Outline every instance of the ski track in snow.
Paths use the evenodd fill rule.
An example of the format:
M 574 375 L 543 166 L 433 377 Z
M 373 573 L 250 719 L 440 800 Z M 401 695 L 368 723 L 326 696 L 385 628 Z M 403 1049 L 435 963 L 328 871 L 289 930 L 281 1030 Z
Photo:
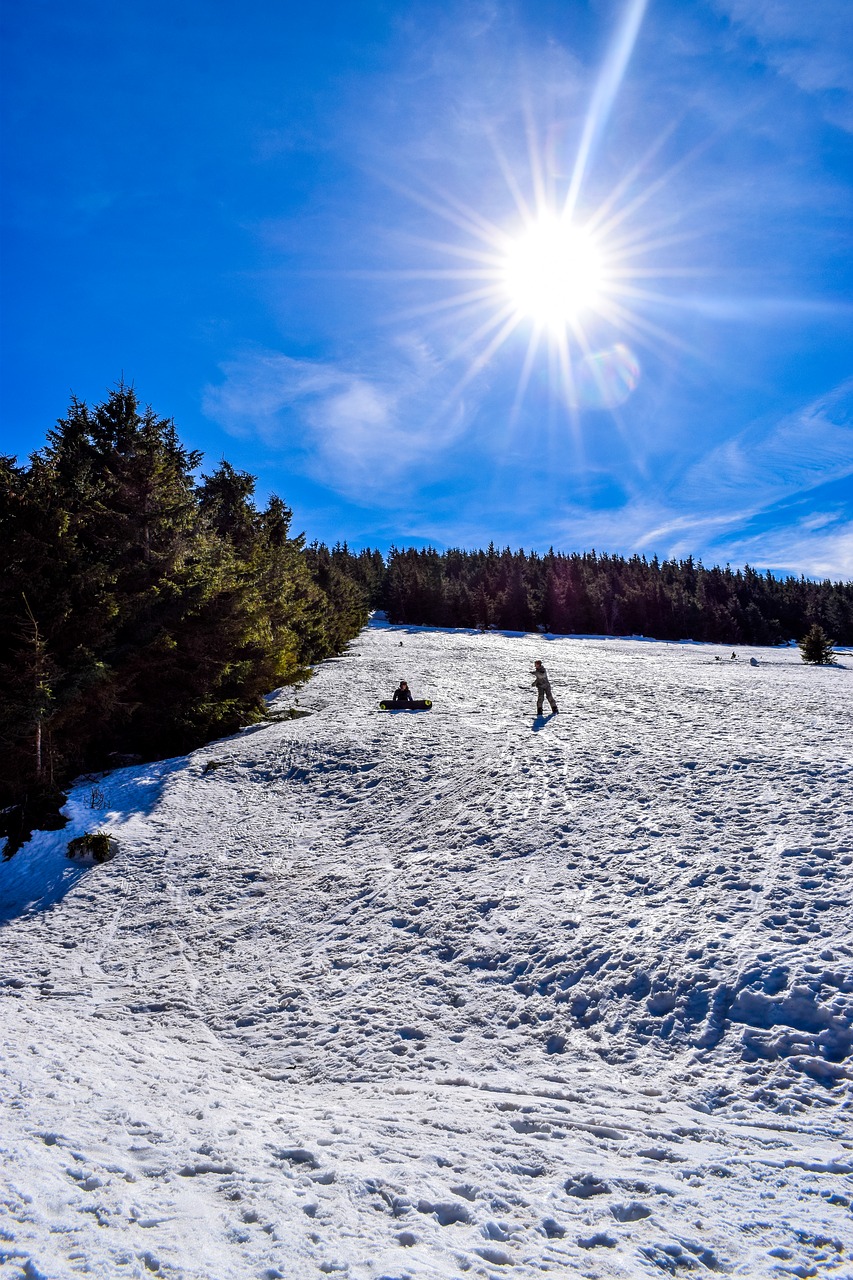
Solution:
M 324 663 L 300 698 L 306 718 L 271 722 L 183 757 L 77 783 L 64 832 L 40 833 L 0 870 L 2 1061 L 0 1275 L 18 1280 L 101 1278 L 437 1280 L 465 1277 L 623 1277 L 722 1273 L 743 1277 L 853 1277 L 853 1147 L 849 1103 L 853 1002 L 853 939 L 849 894 L 853 856 L 853 668 L 806 669 L 794 650 L 755 650 L 757 668 L 716 647 L 450 632 L 372 624 L 340 658 Z M 63 857 L 72 835 L 109 828 L 120 852 L 111 864 L 83 869 Z M 561 714 L 534 718 L 533 657 L 545 658 Z M 381 714 L 376 707 L 403 675 L 432 712 Z M 280 691 L 270 710 L 292 707 L 293 691 Z

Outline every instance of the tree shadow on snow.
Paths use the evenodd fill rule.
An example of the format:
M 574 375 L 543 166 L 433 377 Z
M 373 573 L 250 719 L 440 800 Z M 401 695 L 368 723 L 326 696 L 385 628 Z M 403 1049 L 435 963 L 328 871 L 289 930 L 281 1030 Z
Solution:
M 35 832 L 27 845 L 36 845 L 31 851 L 26 844 L 21 848 L 27 852 L 18 854 L 4 866 L 5 873 L 0 890 L 0 926 L 17 918 L 45 910 L 57 904 L 92 869 L 87 865 L 70 861 L 65 855 L 68 838 L 65 832 Z
M 15 919 L 45 911 L 59 903 L 84 876 L 101 874 L 101 866 L 72 860 L 67 857 L 69 841 L 74 837 L 101 829 L 121 841 L 121 825 L 130 817 L 144 817 L 153 809 L 167 780 L 175 773 L 188 771 L 189 757 L 184 756 L 88 776 L 70 787 L 63 813 L 69 821 L 63 830 L 35 830 L 29 840 L 8 860 L 0 863 L 0 926 Z M 205 785 L 202 773 L 189 775 L 198 778 L 198 786 Z

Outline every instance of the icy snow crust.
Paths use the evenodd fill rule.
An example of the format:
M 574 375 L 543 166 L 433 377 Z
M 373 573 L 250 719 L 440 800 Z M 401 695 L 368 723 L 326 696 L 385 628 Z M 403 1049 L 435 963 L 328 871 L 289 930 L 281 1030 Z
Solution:
M 751 650 L 758 667 L 715 647 L 397 629 L 375 624 L 319 671 L 300 703 L 310 717 L 270 723 L 181 759 L 117 772 L 74 788 L 65 832 L 39 834 L 2 868 L 2 1094 L 0 1272 L 5 1277 L 307 1278 L 620 1277 L 725 1273 L 746 1277 L 852 1276 L 850 1083 L 853 989 L 851 922 L 853 668 L 807 669 L 790 650 Z M 63 849 L 74 834 L 108 828 L 120 849 L 115 861 L 89 869 L 66 862 Z M 403 677 L 435 706 L 430 713 L 380 714 L 376 705 Z M 561 714 L 535 721 L 530 669 L 535 656 L 546 660 Z M 270 712 L 290 708 L 293 694 L 281 693 Z

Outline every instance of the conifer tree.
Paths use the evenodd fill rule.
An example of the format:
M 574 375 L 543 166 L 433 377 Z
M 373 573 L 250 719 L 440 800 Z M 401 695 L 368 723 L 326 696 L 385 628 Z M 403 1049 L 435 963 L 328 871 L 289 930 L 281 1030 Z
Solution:
M 834 662 L 833 648 L 835 641 L 828 638 L 822 627 L 818 623 L 814 623 L 808 632 L 798 643 L 804 663 L 820 665 L 828 665 Z

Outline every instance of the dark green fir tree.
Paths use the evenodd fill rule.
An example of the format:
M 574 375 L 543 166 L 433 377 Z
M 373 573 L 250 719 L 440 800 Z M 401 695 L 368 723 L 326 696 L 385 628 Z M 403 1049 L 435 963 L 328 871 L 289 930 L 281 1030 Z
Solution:
M 831 665 L 834 661 L 833 645 L 835 641 L 827 637 L 823 629 L 818 623 L 814 623 L 808 632 L 799 642 L 799 646 L 804 662 L 817 665 Z

